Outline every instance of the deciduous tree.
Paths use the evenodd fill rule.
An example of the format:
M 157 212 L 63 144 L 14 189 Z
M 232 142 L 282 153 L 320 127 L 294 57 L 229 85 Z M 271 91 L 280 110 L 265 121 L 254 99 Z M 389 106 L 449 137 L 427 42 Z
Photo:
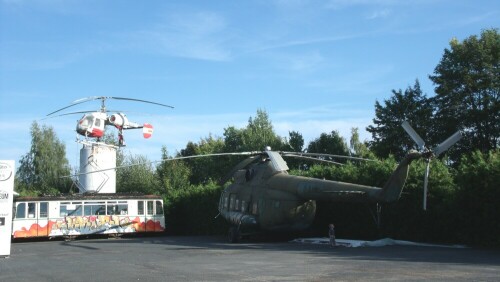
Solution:
M 433 74 L 428 77 L 434 82 L 436 95 L 433 99 L 436 112 L 435 117 L 436 127 L 435 136 L 438 140 L 444 136 L 449 136 L 459 128 L 463 128 L 466 137 L 455 147 L 459 151 L 455 156 L 456 160 L 461 152 L 467 152 L 473 149 L 478 149 L 485 153 L 500 146 L 500 36 L 497 29 L 482 30 L 480 37 L 474 35 L 467 38 L 461 42 L 455 38 L 450 41 L 450 48 L 445 49 L 442 59 L 436 67 Z
M 71 185 L 71 179 L 62 177 L 70 175 L 70 167 L 67 160 L 65 146 L 57 137 L 52 127 L 42 125 L 41 127 L 35 120 L 31 126 L 30 132 L 31 136 L 31 147 L 28 153 L 21 158 L 19 168 L 17 174 L 17 189 L 23 194 L 51 194 L 63 192 L 68 192 Z

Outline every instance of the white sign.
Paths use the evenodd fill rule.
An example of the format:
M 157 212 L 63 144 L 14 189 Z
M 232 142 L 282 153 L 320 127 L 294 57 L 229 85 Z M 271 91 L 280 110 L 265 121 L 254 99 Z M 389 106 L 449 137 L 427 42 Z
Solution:
M 11 243 L 13 208 L 14 177 L 15 173 L 15 162 L 11 160 L 6 161 L 4 160 L 0 160 L 0 257 L 10 256 L 11 248 Z

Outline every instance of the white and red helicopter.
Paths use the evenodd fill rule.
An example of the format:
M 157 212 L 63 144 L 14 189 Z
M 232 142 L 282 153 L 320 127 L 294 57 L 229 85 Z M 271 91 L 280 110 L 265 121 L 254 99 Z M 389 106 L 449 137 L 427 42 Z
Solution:
M 132 129 L 137 129 L 142 128 L 144 138 L 151 138 L 153 131 L 153 126 L 148 123 L 140 124 L 129 121 L 126 115 L 122 112 L 117 112 L 109 115 L 105 105 L 106 99 L 111 99 L 132 101 L 153 104 L 165 107 L 172 108 L 172 106 L 144 100 L 130 98 L 103 96 L 94 96 L 76 100 L 67 106 L 48 114 L 47 117 L 51 117 L 54 114 L 76 105 L 95 100 L 101 100 L 101 108 L 99 112 L 88 111 L 76 112 L 61 114 L 59 116 L 78 114 L 84 113 L 83 117 L 78 120 L 76 128 L 76 132 L 84 137 L 97 138 L 98 142 L 103 137 L 104 137 L 106 126 L 114 126 L 118 131 L 118 146 L 125 146 L 123 135 L 123 130 Z

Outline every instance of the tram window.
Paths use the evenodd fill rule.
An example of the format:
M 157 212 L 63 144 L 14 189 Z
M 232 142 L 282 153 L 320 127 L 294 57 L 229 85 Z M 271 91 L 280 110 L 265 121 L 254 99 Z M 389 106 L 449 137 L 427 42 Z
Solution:
M 163 213 L 163 205 L 161 201 L 156 201 L 156 215 L 162 215 Z
M 16 214 L 15 218 L 25 218 L 26 216 L 26 203 L 20 203 L 17 205 Z
M 39 217 L 42 218 L 47 218 L 48 216 L 48 202 L 40 202 L 40 212 Z
M 106 207 L 104 203 L 105 202 L 85 202 L 84 205 L 84 214 L 85 216 L 96 215 L 105 215 L 106 213 Z
M 144 201 L 138 201 L 138 214 L 140 215 L 144 215 Z
M 28 218 L 35 218 L 36 210 L 36 203 L 28 203 Z
M 128 210 L 128 206 L 125 202 L 125 204 L 119 203 L 121 204 L 114 204 L 116 203 L 109 204 L 108 202 L 107 209 L 107 215 L 126 215 Z
M 82 207 L 81 202 L 74 203 L 66 202 L 62 202 L 60 205 L 60 217 L 69 216 L 81 216 L 82 214 Z
M 154 214 L 153 210 L 154 204 L 153 206 L 154 202 L 152 201 L 147 201 L 147 213 L 148 215 L 152 215 Z

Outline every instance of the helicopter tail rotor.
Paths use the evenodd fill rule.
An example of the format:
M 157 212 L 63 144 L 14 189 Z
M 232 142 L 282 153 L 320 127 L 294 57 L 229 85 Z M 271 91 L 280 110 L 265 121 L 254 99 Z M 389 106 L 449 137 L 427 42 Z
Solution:
M 424 177 L 423 198 L 423 210 L 426 210 L 427 206 L 428 181 L 430 170 L 430 163 L 431 159 L 437 157 L 448 149 L 462 138 L 462 135 L 460 131 L 456 132 L 432 150 L 425 147 L 425 142 L 416 132 L 407 121 L 403 121 L 402 126 L 412 139 L 417 145 L 419 149 L 421 154 L 426 158 L 426 168 Z
M 148 123 L 144 123 L 143 128 L 143 137 L 146 139 L 150 138 L 152 136 L 153 132 L 153 127 L 152 125 Z

